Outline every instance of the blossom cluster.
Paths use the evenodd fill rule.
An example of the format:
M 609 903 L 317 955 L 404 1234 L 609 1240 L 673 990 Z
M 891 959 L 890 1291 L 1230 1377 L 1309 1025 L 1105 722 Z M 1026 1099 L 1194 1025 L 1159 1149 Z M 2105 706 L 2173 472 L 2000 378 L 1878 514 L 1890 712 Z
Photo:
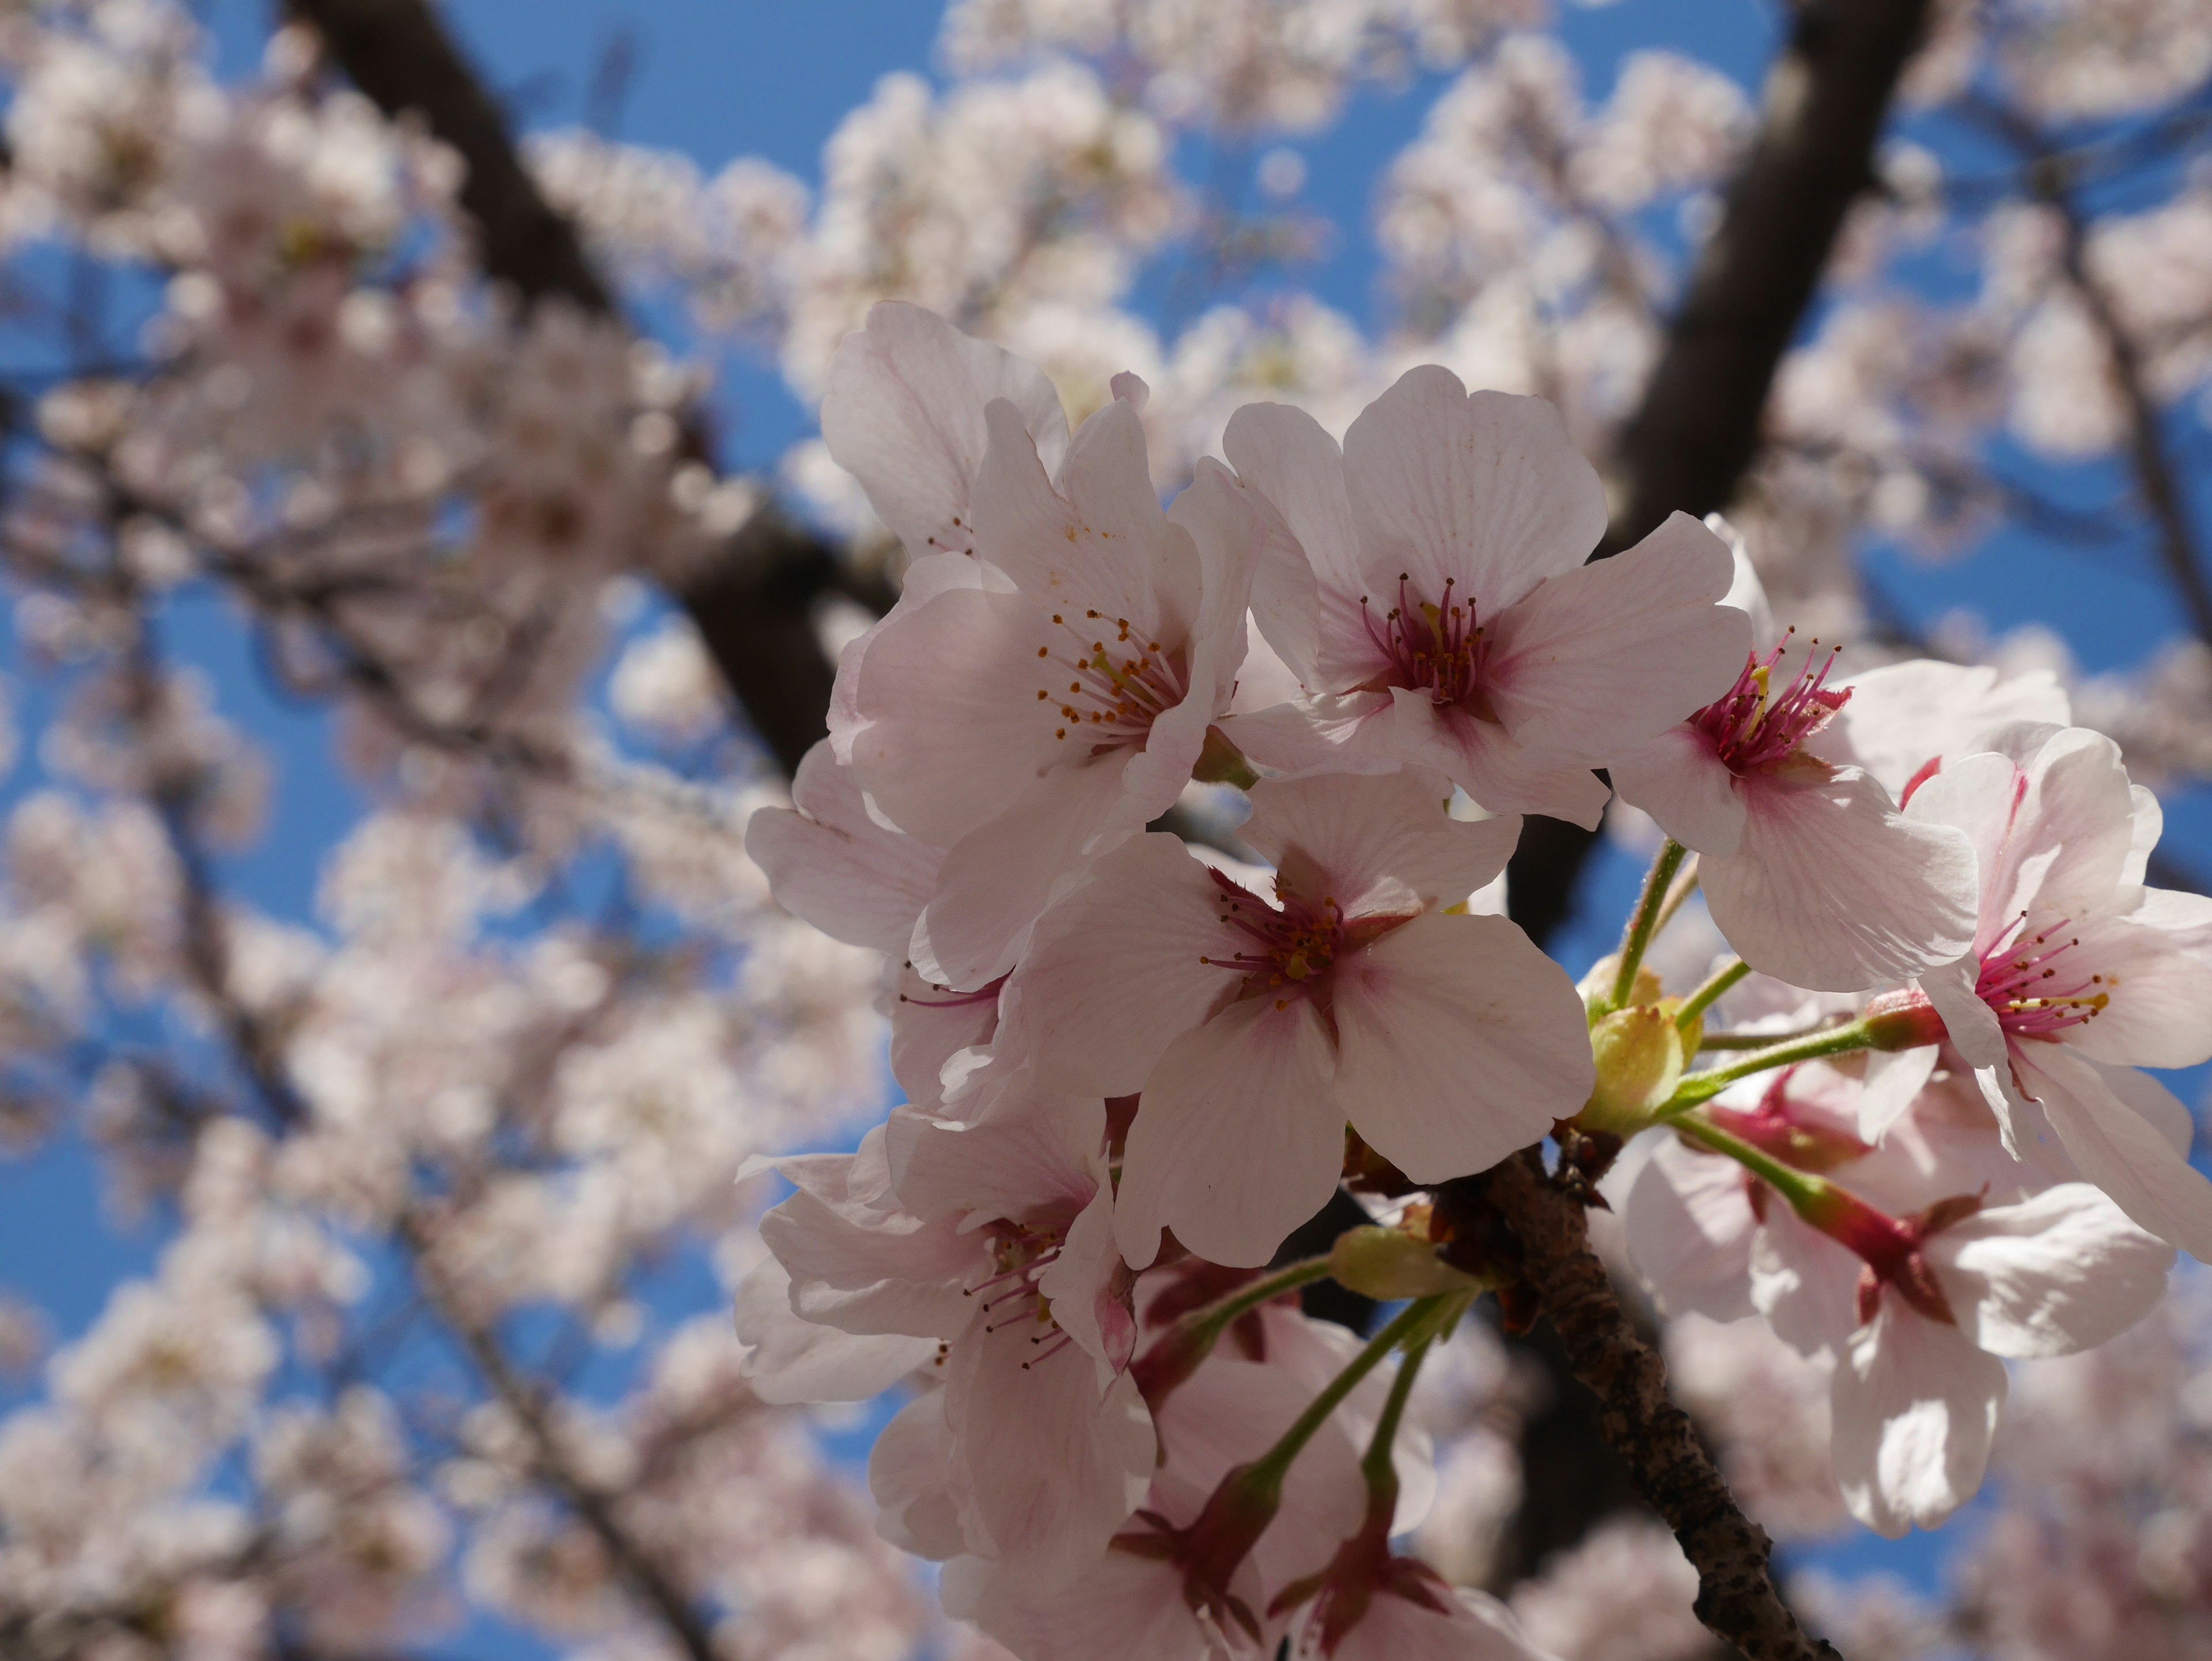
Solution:
M 1586 564 L 1607 520 L 1601 486 L 1550 405 L 1413 368 L 1335 438 L 1291 405 L 1247 405 L 1168 508 L 1154 495 L 1134 375 L 1073 433 L 1042 371 L 916 307 L 884 305 L 831 363 L 823 431 L 911 557 L 901 601 L 842 654 L 829 733 L 748 842 L 785 906 L 888 963 L 894 1068 L 908 1099 L 854 1152 L 781 1161 L 794 1192 L 763 1224 L 770 1254 L 738 1295 L 755 1385 L 771 1399 L 856 1399 L 918 1378 L 870 1463 L 886 1538 L 945 1563 L 945 1601 L 1025 1658 L 1267 1652 L 1281 1637 L 1326 1654 L 1533 1653 L 1507 1617 L 1389 1544 L 1421 1519 L 1425 1449 L 1400 1423 L 1424 1353 L 1484 1289 L 1517 1284 L 1468 1217 L 1468 1181 L 1553 1134 L 1594 1178 L 1638 1136 L 1627 1250 L 1669 1311 L 1763 1319 L 1832 1377 L 1834 1473 L 1850 1513 L 1884 1534 L 1941 1523 L 1981 1482 L 2013 1358 L 2069 1354 L 2113 1338 L 2158 1304 L 2177 1245 L 2212 1260 L 2212 1183 L 2187 1163 L 2188 1115 L 2142 1071 L 2212 1059 L 2212 901 L 2144 885 L 2159 810 L 2052 684 L 1919 661 L 1834 681 L 1832 654 L 1781 636 L 1728 528 L 1677 515 L 1636 548 Z M 1668 834 L 1621 951 L 1578 988 L 1491 903 L 1528 812 L 1595 824 L 1608 791 Z M 1692 880 L 1729 952 L 1695 991 L 1670 993 L 1642 958 Z M 1363 1349 L 1279 1301 L 1322 1273 L 1407 1307 Z M 1240 786 L 1250 806 L 1229 854 L 1152 827 L 1198 781 Z M 1393 1202 L 1322 1259 L 1284 1262 L 1285 1243 L 1347 1180 Z M 1723 1035 L 1705 1021 L 1753 977 L 1772 1015 Z M 1371 1370 L 1405 1349 L 1387 1396 Z

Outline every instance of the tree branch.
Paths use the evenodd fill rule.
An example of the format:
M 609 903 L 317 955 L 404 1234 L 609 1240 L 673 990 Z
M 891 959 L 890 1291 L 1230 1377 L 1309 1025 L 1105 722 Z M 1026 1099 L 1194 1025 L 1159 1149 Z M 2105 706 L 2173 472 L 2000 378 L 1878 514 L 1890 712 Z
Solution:
M 1662 1358 L 1637 1332 L 1620 1305 L 1603 1265 L 1589 1246 L 1586 1214 L 1580 1201 L 1559 1189 L 1544 1172 L 1537 1149 L 1515 1155 L 1478 1180 L 1522 1248 L 1522 1272 L 1540 1298 L 1543 1312 L 1559 1339 L 1574 1374 L 1596 1395 L 1603 1434 L 1626 1462 L 1638 1490 L 1667 1521 L 1700 1577 L 1694 1609 L 1700 1621 L 1753 1661 L 1840 1661 L 1832 1647 L 1804 1634 L 1772 1579 L 1768 1536 L 1738 1506 L 1687 1415 L 1668 1397 Z
M 504 118 L 427 0 L 286 0 L 291 15 L 313 27 L 347 77 L 390 117 L 415 111 L 466 166 L 460 204 L 476 227 L 486 275 L 513 288 L 526 304 L 556 295 L 599 317 L 617 315 L 614 299 L 569 222 L 546 201 L 519 156 Z M 724 555 L 684 584 L 678 594 L 750 725 L 788 776 L 823 732 L 833 670 L 814 631 L 817 601 L 843 585 L 836 551 L 769 508 L 754 516 L 732 538 Z

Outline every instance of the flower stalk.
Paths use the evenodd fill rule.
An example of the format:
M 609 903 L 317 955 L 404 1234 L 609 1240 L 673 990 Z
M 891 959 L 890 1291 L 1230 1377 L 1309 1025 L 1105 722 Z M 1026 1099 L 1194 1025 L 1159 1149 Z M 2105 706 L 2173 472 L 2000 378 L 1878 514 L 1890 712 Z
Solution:
M 1607 1010 L 1621 1007 L 1632 997 L 1638 967 L 1667 911 L 1670 887 L 1689 850 L 1681 843 L 1670 838 L 1662 846 L 1646 874 L 1639 898 L 1625 930 L 1615 967 L 1613 983 L 1603 1007 Z

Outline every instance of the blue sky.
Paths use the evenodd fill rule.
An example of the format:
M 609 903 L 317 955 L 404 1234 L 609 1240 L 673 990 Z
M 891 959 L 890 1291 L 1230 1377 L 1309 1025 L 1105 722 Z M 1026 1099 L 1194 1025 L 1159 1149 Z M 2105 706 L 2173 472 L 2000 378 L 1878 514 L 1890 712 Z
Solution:
M 625 139 L 684 149 L 711 172 L 736 154 L 757 154 L 814 183 L 824 140 L 884 72 L 930 70 L 938 9 L 918 0 L 810 0 L 801 4 L 737 3 L 737 0 L 449 0 L 446 8 L 490 79 L 532 126 L 570 125 L 581 117 L 595 68 L 609 43 L 628 31 L 638 54 L 616 133 Z M 1933 570 L 1890 550 L 1869 553 L 1869 570 L 1923 623 L 1962 605 L 1979 610 L 1996 630 L 2037 620 L 2055 627 L 2093 668 L 2133 663 L 2180 627 L 2178 611 L 2139 553 L 2085 559 L 2006 536 L 1965 563 Z M 232 861 L 224 873 L 248 899 L 294 917 L 305 910 L 323 855 L 364 806 L 359 789 L 331 766 L 323 716 L 273 701 L 253 669 L 236 619 L 221 601 L 198 597 L 177 604 L 163 625 L 176 649 L 205 666 L 228 711 L 268 747 L 278 771 L 270 835 L 249 859 Z M 18 1287 L 49 1308 L 64 1334 L 82 1329 L 118 1275 L 145 1267 L 157 1242 L 149 1233 L 118 1233 L 98 1222 L 98 1177 L 83 1149 L 68 1143 L 30 1163 L 0 1166 L 0 1284 Z M 1364 226 L 1380 169 L 1414 134 L 1442 79 L 1431 77 L 1395 94 L 1363 92 L 1336 129 L 1296 147 L 1310 163 L 1305 199 L 1340 227 L 1330 257 L 1297 279 L 1358 319 L 1378 318 L 1377 265 Z M 1778 37 L 1778 8 L 1757 0 L 1626 0 L 1607 8 L 1565 9 L 1560 25 L 1594 97 L 1602 96 L 1627 52 L 1656 45 L 1690 51 L 1753 87 Z M 737 460 L 761 466 L 808 427 L 808 417 L 766 367 L 736 368 L 726 380 Z M 210 8 L 228 71 L 242 72 L 258 55 L 268 0 L 215 0 Z M 2212 872 L 2212 809 L 2201 792 L 2169 804 L 2169 844 L 2195 867 Z M 1875 1561 L 1925 1581 L 1932 1558 L 1928 1548 L 1869 1543 L 1844 1554 L 1853 1566 Z M 1598 873 L 1597 910 L 1615 916 L 1632 892 L 1636 875 L 1615 857 Z M 27 763 L 0 785 L 0 806 L 37 778 Z M 1577 934 L 1574 952 L 1593 951 L 1611 922 Z M 42 702 L 33 688 L 25 700 L 33 721 Z

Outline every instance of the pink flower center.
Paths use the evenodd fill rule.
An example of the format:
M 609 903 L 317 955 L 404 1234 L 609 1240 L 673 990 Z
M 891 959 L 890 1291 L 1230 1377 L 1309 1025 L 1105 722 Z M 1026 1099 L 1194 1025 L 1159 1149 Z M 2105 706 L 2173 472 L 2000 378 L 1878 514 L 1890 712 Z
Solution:
M 1824 684 L 1837 656 L 1834 650 L 1815 666 L 1813 662 L 1778 696 L 1770 696 L 1771 676 L 1782 654 L 1786 640 L 1762 659 L 1753 654 L 1729 693 L 1692 715 L 1690 721 L 1712 741 L 1719 758 L 1738 775 L 1773 770 L 1792 758 L 1804 740 L 1826 725 L 1850 699 L 1850 690 L 1828 691 Z
M 1324 898 L 1316 910 L 1291 894 L 1285 894 L 1283 908 L 1279 910 L 1212 867 L 1207 873 L 1220 891 L 1216 897 L 1217 920 L 1237 938 L 1237 950 L 1227 956 L 1200 958 L 1209 966 L 1237 968 L 1243 972 L 1243 996 L 1287 987 L 1297 988 L 1323 977 L 1347 941 L 1343 911 L 1334 898 Z
M 1126 618 L 1108 619 L 1096 610 L 1086 611 L 1079 624 L 1056 612 L 1050 620 L 1059 632 L 1037 648 L 1038 660 L 1068 676 L 1066 680 L 1039 688 L 1036 697 L 1047 709 L 1057 740 L 1088 739 L 1094 751 L 1145 743 L 1155 719 L 1183 701 L 1188 691 L 1182 667 L 1160 642 L 1143 640 Z
M 2024 910 L 1984 958 L 1975 989 L 2009 1036 L 2051 1039 L 2060 1030 L 2093 1019 L 2111 1001 L 2100 973 L 2084 974 L 2079 959 L 2065 960 L 2080 946 L 2078 937 L 2058 937 L 2069 920 L 2063 919 L 2024 940 L 2027 915 Z
M 1389 666 L 1370 684 L 1428 691 L 1436 705 L 1464 707 L 1481 719 L 1496 720 L 1482 684 L 1490 642 L 1476 620 L 1474 605 L 1451 599 L 1455 579 L 1447 579 L 1442 598 L 1436 605 L 1419 600 L 1408 593 L 1409 574 L 1401 573 L 1398 603 L 1378 620 L 1364 594 L 1359 602 L 1367 634 Z
M 1021 1363 L 1024 1372 L 1059 1354 L 1073 1342 L 1052 1317 L 1049 1300 L 1039 1290 L 1039 1281 L 1061 1253 L 1065 1231 L 1050 1226 L 1021 1224 L 1003 1219 L 985 1226 L 990 1274 L 963 1290 L 963 1297 L 983 1296 L 983 1333 L 993 1334 L 1022 1323 L 1034 1328 L 1027 1342 L 1041 1352 Z

